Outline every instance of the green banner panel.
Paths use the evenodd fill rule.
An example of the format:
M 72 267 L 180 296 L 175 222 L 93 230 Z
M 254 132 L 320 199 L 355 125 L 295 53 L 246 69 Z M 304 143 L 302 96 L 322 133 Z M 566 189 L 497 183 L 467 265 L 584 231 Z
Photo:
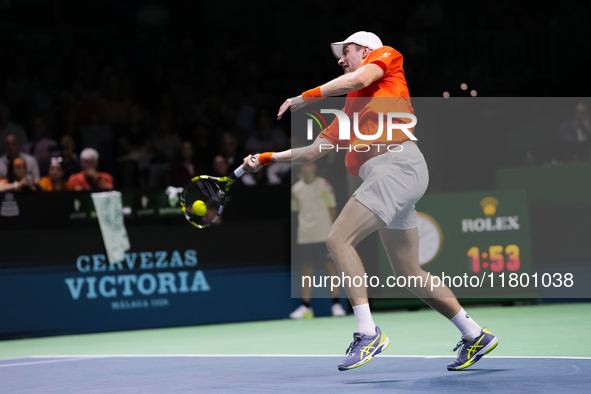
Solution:
M 499 169 L 496 174 L 497 187 L 501 189 L 507 189 L 522 188 L 527 190 L 529 201 L 532 207 L 547 205 L 570 204 L 591 204 L 591 182 L 587 181 L 591 178 L 591 162 L 576 162 L 557 165 L 549 165 L 537 167 L 513 168 Z

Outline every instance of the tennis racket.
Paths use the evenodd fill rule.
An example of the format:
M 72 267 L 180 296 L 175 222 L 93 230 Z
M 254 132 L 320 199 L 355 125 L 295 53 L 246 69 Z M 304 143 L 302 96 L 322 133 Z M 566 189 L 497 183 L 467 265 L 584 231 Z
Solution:
M 228 192 L 234 181 L 242 176 L 245 172 L 242 165 L 228 176 L 222 177 L 217 177 L 205 175 L 195 177 L 185 186 L 181 195 L 180 200 L 183 212 L 186 218 L 191 224 L 197 228 L 205 228 L 216 222 L 221 217 L 224 207 L 224 203 Z M 250 158 L 253 163 L 257 160 L 254 156 Z

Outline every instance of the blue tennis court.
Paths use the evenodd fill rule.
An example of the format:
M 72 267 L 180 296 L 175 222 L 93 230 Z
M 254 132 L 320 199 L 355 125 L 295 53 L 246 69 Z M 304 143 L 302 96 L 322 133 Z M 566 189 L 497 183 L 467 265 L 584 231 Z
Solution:
M 493 392 L 516 393 L 521 392 L 554 393 L 559 392 L 588 393 L 591 386 L 591 358 L 574 358 L 486 357 L 473 368 L 459 372 L 447 372 L 444 366 L 452 357 L 416 357 L 382 356 L 363 368 L 345 373 L 338 372 L 335 366 L 340 356 L 248 356 L 216 355 L 154 356 L 34 357 L 21 359 L 3 360 L 0 364 L 4 393 L 30 393 L 34 392 L 55 393 L 132 393 L 256 392 L 260 393 L 273 392 L 307 393 L 376 392 L 452 393 L 468 389 L 473 392 Z
M 288 392 L 292 393 L 397 392 L 437 393 L 467 390 L 474 392 L 552 392 L 587 393 L 591 387 L 591 339 L 588 328 L 591 323 L 591 303 L 576 303 L 509 307 L 492 306 L 471 308 L 471 315 L 486 321 L 499 340 L 499 346 L 475 365 L 463 371 L 448 372 L 446 366 L 456 355 L 450 351 L 457 339 L 456 329 L 432 310 L 385 312 L 374 313 L 376 320 L 391 339 L 390 347 L 365 365 L 350 371 L 340 372 L 337 367 L 351 338 L 354 316 L 337 318 L 325 317 L 296 321 L 287 319 L 281 320 L 36 338 L 1 341 L 0 346 L 0 393 L 139 393 L 252 392 L 261 393 Z M 566 325 L 570 335 L 564 335 Z

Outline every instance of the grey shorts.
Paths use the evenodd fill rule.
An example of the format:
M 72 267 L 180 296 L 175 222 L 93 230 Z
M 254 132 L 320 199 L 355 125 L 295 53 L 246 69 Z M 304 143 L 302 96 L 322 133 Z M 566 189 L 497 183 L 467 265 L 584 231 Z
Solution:
M 417 215 L 414 204 L 423 196 L 427 188 L 429 180 L 428 169 L 424 158 L 418 147 L 412 142 L 402 143 L 403 150 L 399 152 L 387 152 L 369 160 L 361 166 L 359 175 L 363 180 L 362 185 L 356 190 L 354 197 L 386 223 L 386 228 L 406 230 L 417 227 Z

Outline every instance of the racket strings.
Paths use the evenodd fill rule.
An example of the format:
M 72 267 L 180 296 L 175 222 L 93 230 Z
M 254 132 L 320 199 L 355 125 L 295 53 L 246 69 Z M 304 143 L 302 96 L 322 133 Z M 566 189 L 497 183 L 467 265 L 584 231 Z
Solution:
M 241 167 L 229 175 L 224 177 L 200 176 L 193 178 L 189 184 L 185 187 L 181 197 L 181 202 L 186 219 L 196 227 L 201 228 L 207 227 L 219 219 L 223 210 L 227 192 L 234 181 L 245 173 Z M 206 209 L 203 213 L 203 204 L 205 204 Z
M 211 177 L 206 178 L 201 178 L 193 180 L 185 189 L 183 196 L 186 208 L 185 215 L 189 221 L 195 225 L 202 226 L 207 226 L 215 220 L 225 199 L 225 193 L 216 178 Z M 205 215 L 199 215 L 194 212 L 192 206 L 198 200 L 203 201 L 207 209 Z
M 197 181 L 196 183 L 201 192 L 204 197 L 208 197 L 220 202 L 223 198 L 224 194 L 223 193 L 218 186 L 218 185 L 212 182 L 201 181 Z

